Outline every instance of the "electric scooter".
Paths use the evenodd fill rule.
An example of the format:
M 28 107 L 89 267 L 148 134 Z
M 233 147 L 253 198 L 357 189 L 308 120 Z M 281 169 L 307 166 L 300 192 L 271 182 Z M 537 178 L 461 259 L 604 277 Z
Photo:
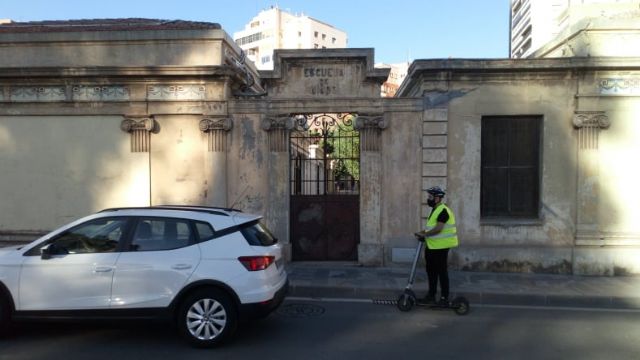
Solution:
M 408 283 L 403 292 L 399 297 L 397 301 L 397 305 L 398 309 L 405 312 L 411 310 L 414 305 L 423 306 L 433 310 L 442 309 L 450 309 L 459 315 L 466 315 L 470 310 L 470 306 L 468 301 L 465 297 L 459 296 L 455 298 L 446 305 L 438 304 L 426 304 L 418 302 L 415 294 L 412 288 L 414 283 L 416 272 L 417 264 L 424 245 L 424 238 L 417 235 L 416 236 L 419 240 L 409 277 Z

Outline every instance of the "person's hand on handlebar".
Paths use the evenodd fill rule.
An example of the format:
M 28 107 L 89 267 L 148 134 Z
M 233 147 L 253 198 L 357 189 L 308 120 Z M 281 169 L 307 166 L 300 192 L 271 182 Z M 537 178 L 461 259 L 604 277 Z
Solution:
M 422 232 L 418 232 L 414 233 L 414 237 L 415 236 L 417 241 L 423 241 L 425 237 L 424 232 L 420 231 Z

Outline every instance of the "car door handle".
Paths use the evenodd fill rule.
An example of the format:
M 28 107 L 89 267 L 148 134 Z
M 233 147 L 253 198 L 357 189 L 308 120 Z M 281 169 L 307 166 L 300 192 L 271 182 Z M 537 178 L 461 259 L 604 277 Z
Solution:
M 94 272 L 97 273 L 104 273 L 109 272 L 113 270 L 113 267 L 105 266 L 98 266 L 94 268 Z
M 179 270 L 184 270 L 192 268 L 192 265 L 188 264 L 176 264 L 172 266 L 172 269 Z

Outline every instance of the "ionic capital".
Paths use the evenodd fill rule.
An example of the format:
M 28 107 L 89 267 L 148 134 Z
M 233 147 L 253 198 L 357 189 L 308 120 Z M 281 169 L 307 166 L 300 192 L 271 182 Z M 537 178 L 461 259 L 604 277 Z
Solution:
M 578 129 L 586 127 L 605 129 L 609 128 L 611 123 L 608 117 L 604 111 L 582 111 L 580 112 L 575 112 L 573 118 L 573 126 Z
M 199 123 L 199 129 L 203 132 L 208 132 L 216 130 L 229 131 L 233 128 L 233 120 L 230 118 L 203 118 Z

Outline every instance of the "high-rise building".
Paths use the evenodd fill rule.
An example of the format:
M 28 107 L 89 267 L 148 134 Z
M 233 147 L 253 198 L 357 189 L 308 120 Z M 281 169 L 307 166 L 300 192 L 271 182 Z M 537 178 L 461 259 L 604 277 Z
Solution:
M 404 62 L 400 63 L 389 64 L 383 63 L 375 64 L 374 68 L 389 68 L 390 70 L 388 78 L 381 87 L 381 97 L 394 97 L 397 91 L 407 75 L 410 62 Z
M 640 29 L 640 0 L 511 0 L 510 47 L 510 58 L 543 57 L 585 56 L 633 56 L 625 54 L 632 47 L 626 46 L 618 47 L 619 43 L 629 31 L 636 32 Z M 583 44 L 579 36 L 590 39 Z M 616 46 L 612 46 L 612 41 L 616 41 Z
M 269 70 L 273 68 L 273 50 L 279 49 L 347 48 L 347 34 L 333 26 L 312 18 L 303 14 L 292 14 L 277 7 L 262 11 L 249 22 L 242 31 L 234 33 L 233 39 L 246 53 L 249 59 L 253 61 L 259 70 Z

